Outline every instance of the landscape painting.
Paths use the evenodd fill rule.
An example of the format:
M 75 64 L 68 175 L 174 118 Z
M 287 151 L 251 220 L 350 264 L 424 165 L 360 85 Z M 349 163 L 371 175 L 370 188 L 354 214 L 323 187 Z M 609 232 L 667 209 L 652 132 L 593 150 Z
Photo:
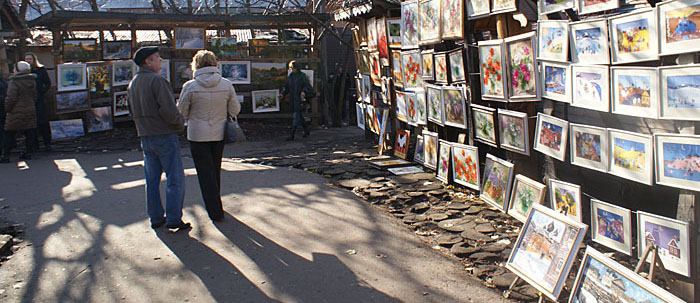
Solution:
M 132 79 L 135 73 L 134 63 L 130 60 L 126 60 L 122 61 L 112 61 L 113 67 L 113 77 L 112 81 L 114 86 L 121 86 L 128 85 Z
M 647 108 L 651 107 L 651 102 L 650 98 L 651 92 L 651 79 L 646 76 L 624 75 L 620 75 L 617 82 L 618 86 L 616 89 L 617 94 L 618 104 Z
M 407 112 L 406 98 L 404 93 L 400 91 L 395 91 L 396 109 L 396 119 L 397 119 L 403 122 L 408 122 L 407 117 L 408 113 Z
M 570 103 L 570 80 L 569 65 L 555 64 L 542 61 L 543 97 L 546 98 L 567 103 Z
M 242 48 L 237 48 L 238 38 L 234 36 L 235 37 L 212 37 L 208 49 L 212 51 L 217 57 L 217 59 L 222 60 L 239 57 L 247 56 L 247 48 L 241 47 Z
M 193 72 L 191 68 L 191 60 L 173 60 L 172 65 L 172 79 L 171 83 L 173 87 L 176 91 L 180 90 L 184 84 L 188 81 L 193 79 Z
M 613 165 L 636 172 L 643 172 L 645 169 L 645 145 L 643 142 L 639 142 L 617 138 L 613 142 L 614 151 L 613 158 Z
M 649 68 L 639 67 L 635 68 L 613 67 L 611 74 L 612 74 L 614 98 L 612 112 L 618 114 L 649 118 L 658 118 L 659 92 L 658 73 L 656 68 Z
M 510 84 L 508 92 L 509 97 L 514 99 L 539 100 L 538 95 L 537 76 L 537 67 L 535 63 L 534 44 L 534 31 L 526 34 L 520 35 L 506 39 L 509 76 L 508 78 Z
M 284 87 L 288 72 L 287 63 L 279 62 L 251 62 L 251 76 L 252 82 L 257 83 L 266 83 L 271 87 L 277 87 L 281 88 Z
M 609 173 L 638 182 L 651 185 L 653 172 L 652 167 L 652 136 L 610 129 L 609 131 L 610 135 L 611 160 L 609 166 Z
M 529 134 L 527 124 L 527 114 L 519 112 L 500 109 L 498 109 L 499 128 L 500 134 L 500 147 L 509 150 L 526 155 L 529 155 L 530 151 L 529 146 Z
M 111 130 L 113 127 L 112 109 L 110 105 L 106 107 L 101 107 L 91 108 L 87 113 L 87 122 L 88 133 L 98 132 L 103 131 Z
M 497 40 L 493 41 L 479 41 L 480 74 L 482 83 L 482 98 L 485 99 L 505 101 L 504 72 L 505 66 L 501 63 L 503 62 L 502 47 L 502 40 Z M 520 79 L 514 79 L 517 81 Z
M 87 68 L 89 96 L 93 106 L 97 105 L 108 104 L 111 102 L 111 88 L 112 68 L 111 64 L 97 64 L 95 65 L 89 65 Z
M 660 109 L 660 119 L 666 119 L 700 121 L 700 65 L 691 65 L 664 67 L 659 68 L 661 102 Z
M 591 239 L 596 242 L 631 256 L 632 247 L 631 242 L 632 237 L 631 224 L 631 211 L 627 209 L 608 203 L 595 199 L 591 199 Z
M 585 66 L 572 65 L 572 90 L 573 94 L 571 104 L 573 106 L 604 112 L 608 112 L 610 108 L 609 99 L 609 72 L 607 66 L 595 66 L 591 65 Z
M 59 64 L 57 67 L 57 89 L 60 93 L 62 91 L 66 91 L 81 90 L 86 89 L 87 85 L 87 79 L 86 64 Z
M 550 179 L 550 196 L 551 208 L 558 213 L 563 214 L 579 222 L 582 222 L 581 203 L 581 193 L 580 186 L 575 184 L 565 182 L 558 180 Z
M 468 187 L 475 190 L 479 190 L 480 182 L 479 166 L 478 163 L 479 159 L 477 147 L 454 143 L 452 145 L 452 168 L 453 180 L 457 183 Z
M 604 172 L 608 171 L 607 170 L 608 152 L 607 141 L 608 143 L 606 130 L 602 128 L 578 124 L 571 124 L 571 132 L 572 136 L 571 145 L 571 163 L 580 166 Z
M 615 32 L 617 39 L 617 45 L 616 45 L 618 53 L 623 53 L 642 52 L 650 49 L 649 24 L 649 20 L 645 19 L 640 19 L 632 21 L 618 24 L 615 27 Z
M 205 44 L 206 39 L 205 34 L 205 29 L 201 28 L 190 28 L 177 27 L 175 30 L 175 49 L 203 49 Z
M 458 87 L 443 87 L 442 91 L 442 95 L 444 110 L 445 124 L 448 125 L 461 128 L 467 128 L 465 104 L 462 89 Z
M 687 277 L 691 276 L 690 275 L 689 223 L 648 213 L 639 210 L 637 214 L 638 234 L 638 254 L 640 259 L 645 249 L 653 244 L 657 246 L 660 258 L 666 269 Z M 649 262 L 651 258 L 651 254 L 646 261 Z
M 610 64 L 610 58 L 608 36 L 608 24 L 606 20 L 596 20 L 592 21 L 588 21 L 574 22 L 569 24 L 571 35 L 572 49 L 572 59 L 573 63 L 584 64 Z
M 487 154 L 484 168 L 483 181 L 480 198 L 482 199 L 494 207 L 504 212 L 506 211 L 514 165 L 507 161 L 496 157 L 490 154 Z
M 436 178 L 441 181 L 445 182 L 449 182 L 448 178 L 449 176 L 449 171 L 450 155 L 451 147 L 450 142 L 443 140 L 439 140 L 439 150 L 437 167 L 436 172 Z
M 638 10 L 634 12 L 613 17 L 609 19 L 610 25 L 613 60 L 613 64 L 654 60 L 658 59 L 658 35 L 656 31 L 656 15 L 654 10 L 651 9 L 647 10 Z
M 545 189 L 545 185 L 519 174 L 515 178 L 513 188 L 510 199 L 508 214 L 513 217 L 522 222 L 526 221 L 528 213 L 533 204 L 542 204 L 544 200 Z
M 63 41 L 63 62 L 77 61 L 84 62 L 91 61 L 97 59 L 97 39 L 67 39 Z
M 496 110 L 476 105 L 472 105 L 472 110 L 474 122 L 474 136 L 475 140 L 479 141 L 488 145 L 497 146 L 496 135 L 495 123 L 495 119 L 494 115 Z
M 656 154 L 656 175 L 657 183 L 669 186 L 691 190 L 700 189 L 700 136 L 694 135 L 655 134 Z
M 658 5 L 659 25 L 661 30 L 660 45 L 660 54 L 670 54 L 694 52 L 700 50 L 698 43 L 700 40 L 700 0 L 680 0 L 678 1 L 671 1 Z
M 49 121 L 52 139 L 56 139 L 71 138 L 85 136 L 85 133 L 82 119 L 72 119 L 68 120 Z
M 71 92 L 67 93 L 56 94 L 56 113 L 64 113 L 71 112 L 88 110 L 90 106 L 89 107 L 88 91 L 79 91 L 75 92 Z
M 252 97 L 253 113 L 270 112 L 275 112 L 280 110 L 279 99 L 279 92 L 276 88 L 275 90 L 268 90 L 252 91 Z
M 131 59 L 132 55 L 131 40 L 125 41 L 104 41 L 102 45 L 103 49 L 103 59 L 108 60 L 112 60 Z
M 251 61 L 219 61 L 219 68 L 221 72 L 222 77 L 228 79 L 234 84 L 251 84 Z
M 567 22 L 557 21 L 540 21 L 538 24 L 538 35 L 539 39 L 538 48 L 539 46 L 538 58 L 544 60 L 550 60 L 564 62 L 568 61 L 568 47 L 569 39 L 568 37 L 569 31 Z

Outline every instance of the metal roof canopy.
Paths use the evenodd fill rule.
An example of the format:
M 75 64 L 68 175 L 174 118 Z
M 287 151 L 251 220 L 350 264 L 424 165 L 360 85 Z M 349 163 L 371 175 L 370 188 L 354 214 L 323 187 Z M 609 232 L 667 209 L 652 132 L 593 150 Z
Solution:
M 174 27 L 200 27 L 213 30 L 220 29 L 277 29 L 300 28 L 312 28 L 320 26 L 314 19 L 324 22 L 330 21 L 330 14 L 313 14 L 299 13 L 276 15 L 243 14 L 229 15 L 208 15 L 171 14 L 107 12 L 63 11 L 54 11 L 28 22 L 28 28 L 45 28 L 49 30 L 71 30 L 75 31 L 112 30 L 168 30 Z

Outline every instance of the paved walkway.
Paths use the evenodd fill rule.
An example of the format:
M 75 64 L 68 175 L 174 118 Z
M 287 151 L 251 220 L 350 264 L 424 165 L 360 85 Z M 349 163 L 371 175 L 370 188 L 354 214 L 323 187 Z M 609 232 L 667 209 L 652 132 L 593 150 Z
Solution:
M 18 252 L 0 267 L 0 302 L 398 302 L 503 302 L 500 294 L 483 286 L 464 272 L 460 263 L 433 250 L 389 216 L 375 209 L 349 192 L 329 185 L 323 177 L 302 170 L 225 162 L 222 174 L 224 205 L 227 215 L 224 222 L 213 224 L 208 218 L 201 202 L 201 197 L 189 150 L 183 149 L 187 180 L 184 219 L 195 226 L 188 232 L 171 233 L 164 229 L 151 230 L 145 212 L 142 155 L 137 151 L 117 153 L 51 155 L 24 163 L 0 165 L 0 207 L 0 217 L 26 224 L 25 241 Z M 243 143 L 226 147 L 225 156 L 240 155 L 277 146 L 279 141 Z

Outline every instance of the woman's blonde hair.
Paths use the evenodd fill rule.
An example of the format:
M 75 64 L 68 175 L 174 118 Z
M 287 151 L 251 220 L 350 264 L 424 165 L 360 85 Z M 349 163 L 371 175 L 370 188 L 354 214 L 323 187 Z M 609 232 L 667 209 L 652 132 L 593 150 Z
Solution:
M 28 52 L 25 54 L 25 58 L 27 56 L 31 56 L 33 59 L 32 67 L 37 68 L 42 67 L 44 66 L 40 63 L 36 54 L 32 52 Z
M 208 50 L 199 50 L 194 56 L 191 63 L 191 70 L 195 71 L 202 68 L 212 66 L 218 66 L 216 55 L 212 52 Z

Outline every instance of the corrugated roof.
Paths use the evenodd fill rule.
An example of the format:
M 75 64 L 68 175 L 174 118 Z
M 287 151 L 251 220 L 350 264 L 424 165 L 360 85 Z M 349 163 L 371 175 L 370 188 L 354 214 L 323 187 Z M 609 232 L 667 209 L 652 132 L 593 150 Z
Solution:
M 164 31 L 150 30 L 137 30 L 136 33 L 138 43 L 159 42 L 167 40 L 166 35 Z M 53 42 L 52 33 L 46 30 L 31 30 L 32 43 L 29 45 L 40 46 L 52 45 Z M 104 37 L 106 41 L 110 41 L 131 40 L 131 32 L 124 30 L 111 31 L 113 32 L 105 31 Z M 75 38 L 88 39 L 99 39 L 99 31 L 74 31 Z M 240 30 L 230 30 L 231 36 L 235 35 L 239 41 L 246 41 L 252 38 L 251 30 Z M 207 30 L 207 37 L 218 37 L 217 31 L 213 30 Z M 114 36 L 110 35 L 114 32 Z

